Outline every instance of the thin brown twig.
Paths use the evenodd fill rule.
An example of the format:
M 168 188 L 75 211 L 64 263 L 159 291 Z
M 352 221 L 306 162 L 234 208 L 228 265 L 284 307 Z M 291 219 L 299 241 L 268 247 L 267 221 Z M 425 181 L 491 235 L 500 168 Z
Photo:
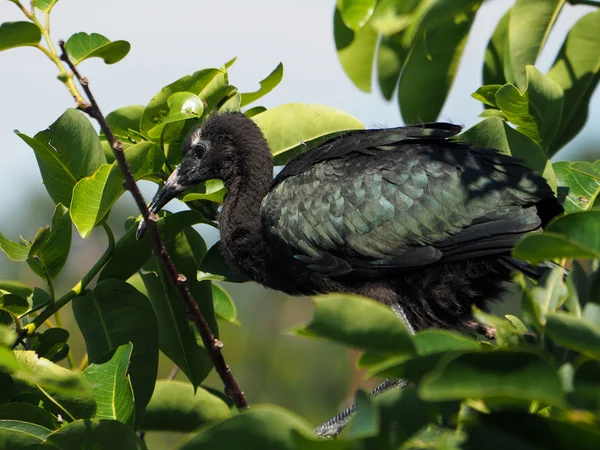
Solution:
M 193 298 L 186 284 L 186 277 L 178 272 L 166 249 L 158 231 L 156 214 L 150 213 L 144 199 L 135 182 L 123 151 L 123 145 L 114 135 L 99 107 L 89 87 L 88 79 L 81 75 L 66 53 L 64 40 L 58 42 L 62 52 L 59 58 L 67 64 L 82 87 L 90 103 L 80 101 L 75 97 L 78 108 L 97 121 L 111 146 L 115 157 L 124 175 L 124 186 L 132 195 L 142 216 L 147 223 L 154 249 L 154 253 L 158 255 L 168 277 L 180 296 L 190 317 L 197 328 L 202 340 L 215 368 L 225 387 L 225 394 L 231 398 L 238 409 L 245 409 L 249 406 L 240 387 L 225 361 L 221 352 L 223 344 L 215 337 Z

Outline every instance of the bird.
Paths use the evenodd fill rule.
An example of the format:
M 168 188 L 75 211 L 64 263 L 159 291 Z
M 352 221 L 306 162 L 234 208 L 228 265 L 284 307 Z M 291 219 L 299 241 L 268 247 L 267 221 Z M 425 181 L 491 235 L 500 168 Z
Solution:
M 211 179 L 222 180 L 227 190 L 218 221 L 221 251 L 226 262 L 237 271 L 268 288 L 294 295 L 350 293 L 368 297 L 392 308 L 412 332 L 432 327 L 493 336 L 495 330 L 478 322 L 473 315 L 473 306 L 486 311 L 500 297 L 515 270 L 538 279 L 547 268 L 528 264 L 511 256 L 512 248 L 524 235 L 540 232 L 550 220 L 564 211 L 546 180 L 518 159 L 489 148 L 477 148 L 459 138 L 460 125 L 438 122 L 391 128 L 347 131 L 292 159 L 273 180 L 273 158 L 266 138 L 253 120 L 238 112 L 214 114 L 190 131 L 182 144 L 182 160 L 149 204 L 150 212 L 155 213 L 188 188 Z M 136 237 L 143 236 L 146 225 L 142 219 Z

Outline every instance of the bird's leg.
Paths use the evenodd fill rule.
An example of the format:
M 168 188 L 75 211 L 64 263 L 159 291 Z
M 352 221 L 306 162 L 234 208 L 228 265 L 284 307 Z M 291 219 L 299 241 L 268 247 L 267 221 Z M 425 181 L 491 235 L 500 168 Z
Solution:
M 315 433 L 318 437 L 325 438 L 333 438 L 337 436 L 349 422 L 357 406 L 353 404 L 336 416 L 325 422 L 315 429 Z M 405 380 L 392 379 L 388 379 L 371 391 L 368 395 L 372 398 L 376 397 L 388 391 L 405 387 L 409 383 Z M 415 329 L 410 322 L 404 310 L 399 303 L 394 302 L 391 307 L 392 309 L 405 324 L 411 334 L 415 334 Z

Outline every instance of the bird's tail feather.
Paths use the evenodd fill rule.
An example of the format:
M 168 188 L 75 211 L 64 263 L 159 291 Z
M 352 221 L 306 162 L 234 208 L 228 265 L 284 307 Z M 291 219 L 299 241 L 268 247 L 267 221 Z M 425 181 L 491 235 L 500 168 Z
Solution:
M 570 270 L 552 261 L 545 261 L 537 265 L 531 264 L 511 256 L 502 256 L 499 261 L 506 267 L 514 271 L 518 271 L 531 278 L 538 280 L 546 273 L 554 268 L 561 267 L 564 269 L 564 278 L 566 279 Z

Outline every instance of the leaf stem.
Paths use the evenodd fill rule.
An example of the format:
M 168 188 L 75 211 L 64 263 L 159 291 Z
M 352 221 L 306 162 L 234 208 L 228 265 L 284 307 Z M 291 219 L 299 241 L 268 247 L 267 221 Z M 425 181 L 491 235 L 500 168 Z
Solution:
M 23 328 L 29 336 L 50 317 L 71 301 L 75 297 L 82 294 L 87 286 L 106 264 L 113 255 L 115 248 L 115 243 L 114 234 L 106 222 L 101 223 L 106 233 L 108 240 L 108 248 L 100 258 L 94 265 L 73 288 L 55 301 L 47 306 L 32 322 Z

